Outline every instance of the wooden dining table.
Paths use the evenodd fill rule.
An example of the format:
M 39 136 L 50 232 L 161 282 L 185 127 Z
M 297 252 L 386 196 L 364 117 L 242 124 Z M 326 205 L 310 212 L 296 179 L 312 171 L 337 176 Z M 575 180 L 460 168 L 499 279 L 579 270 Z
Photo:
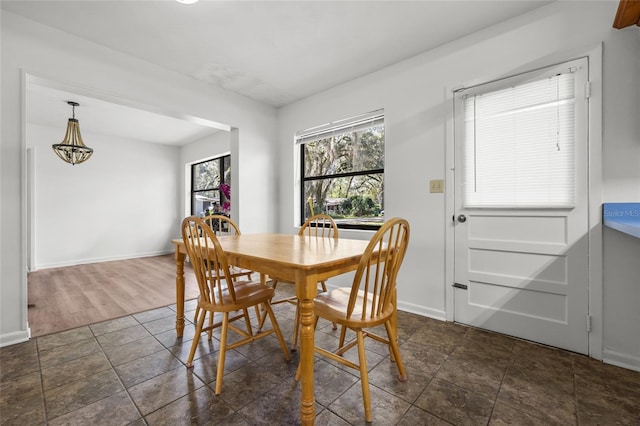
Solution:
M 363 253 L 369 241 L 283 234 L 241 234 L 243 235 L 223 236 L 218 239 L 227 256 L 229 264 L 259 272 L 264 281 L 264 276 L 268 275 L 282 281 L 295 283 L 296 295 L 299 300 L 301 328 L 300 347 L 301 387 L 302 392 L 300 412 L 301 423 L 307 425 L 314 424 L 315 412 L 313 364 L 314 364 L 314 299 L 317 294 L 318 282 L 357 269 Z M 171 241 L 175 246 L 176 276 L 176 331 L 178 337 L 182 337 L 184 326 L 184 297 L 185 293 L 184 266 L 186 251 L 184 243 L 180 238 Z

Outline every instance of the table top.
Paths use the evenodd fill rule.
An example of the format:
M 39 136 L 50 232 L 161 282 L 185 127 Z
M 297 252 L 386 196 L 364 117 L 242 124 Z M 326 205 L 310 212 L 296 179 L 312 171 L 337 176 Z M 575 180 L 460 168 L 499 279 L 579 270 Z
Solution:
M 225 253 L 232 256 L 240 256 L 246 259 L 268 259 L 271 263 L 298 269 L 311 269 L 320 267 L 325 268 L 357 260 L 361 257 L 369 242 L 368 240 L 360 240 L 284 234 L 247 234 L 217 237 Z M 182 239 L 171 240 L 175 244 L 183 245 Z

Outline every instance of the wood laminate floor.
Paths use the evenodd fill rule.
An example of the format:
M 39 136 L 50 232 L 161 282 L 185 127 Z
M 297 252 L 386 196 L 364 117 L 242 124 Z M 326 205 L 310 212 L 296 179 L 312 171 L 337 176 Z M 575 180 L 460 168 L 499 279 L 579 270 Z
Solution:
M 28 273 L 28 302 L 30 306 L 28 316 L 32 338 L 141 312 L 175 303 L 176 296 L 175 289 L 176 266 L 173 254 L 158 256 L 45 269 Z M 194 275 L 187 264 L 185 268 L 185 299 L 197 298 L 198 290 Z

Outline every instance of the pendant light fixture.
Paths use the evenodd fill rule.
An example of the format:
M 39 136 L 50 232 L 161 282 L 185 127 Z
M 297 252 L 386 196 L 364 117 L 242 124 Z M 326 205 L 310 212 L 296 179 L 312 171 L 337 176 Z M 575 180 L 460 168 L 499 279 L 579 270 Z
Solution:
M 68 101 L 66 103 L 72 106 L 72 118 L 69 118 L 66 133 L 64 139 L 61 143 L 52 145 L 54 152 L 64 161 L 73 165 L 81 163 L 89 159 L 93 153 L 93 149 L 86 146 L 83 141 L 80 132 L 78 120 L 75 117 L 75 107 L 80 105 L 76 102 Z

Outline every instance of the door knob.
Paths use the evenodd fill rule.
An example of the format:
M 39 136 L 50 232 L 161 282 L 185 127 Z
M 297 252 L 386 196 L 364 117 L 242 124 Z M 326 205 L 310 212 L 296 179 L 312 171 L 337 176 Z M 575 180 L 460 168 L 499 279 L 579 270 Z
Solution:
M 462 223 L 466 222 L 467 219 L 465 215 L 460 214 L 457 218 L 458 222 Z

